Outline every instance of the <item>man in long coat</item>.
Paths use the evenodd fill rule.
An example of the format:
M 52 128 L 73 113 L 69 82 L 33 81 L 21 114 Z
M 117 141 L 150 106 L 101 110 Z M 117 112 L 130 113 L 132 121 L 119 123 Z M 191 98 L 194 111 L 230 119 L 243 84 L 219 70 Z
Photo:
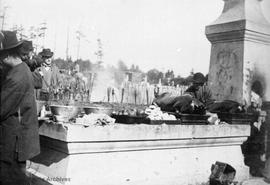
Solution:
M 26 160 L 27 160 L 35 156 L 40 152 L 38 128 L 38 124 L 34 91 L 33 78 L 28 66 L 20 60 L 19 49 L 22 43 L 18 41 L 15 33 L 10 31 L 2 31 L 4 37 L 0 49 L 0 57 L 1 65 L 8 66 L 9 70 L 1 84 L 0 94 L 1 98 L 0 105 L 0 185 L 21 185 L 28 184 L 28 180 L 26 176 Z
M 21 60 L 27 64 L 31 71 L 33 76 L 33 81 L 35 89 L 39 89 L 42 88 L 42 77 L 38 69 L 36 68 L 40 67 L 43 61 L 42 61 L 41 57 L 35 56 L 37 57 L 34 57 L 34 53 L 33 50 L 34 50 L 33 46 L 32 41 L 24 40 L 20 49 Z
M 48 101 L 50 97 L 51 94 L 52 96 L 52 91 L 57 89 L 59 81 L 59 71 L 57 67 L 58 66 L 53 65 L 52 62 L 52 57 L 54 53 L 49 49 L 43 49 L 38 55 L 42 58 L 43 62 L 41 68 L 40 66 L 39 70 L 42 75 L 43 80 L 42 81 L 42 86 L 40 90 L 37 92 L 39 92 L 38 99 Z

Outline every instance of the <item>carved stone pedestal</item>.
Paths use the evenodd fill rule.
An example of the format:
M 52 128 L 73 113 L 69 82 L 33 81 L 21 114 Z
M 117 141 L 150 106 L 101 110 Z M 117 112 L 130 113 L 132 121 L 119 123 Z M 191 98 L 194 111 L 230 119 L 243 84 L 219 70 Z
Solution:
M 265 18 L 262 13 L 260 5 L 261 0 L 224 0 L 224 8 L 222 13 L 218 19 L 211 24 L 207 26 L 205 31 L 208 39 L 212 44 L 211 52 L 209 76 L 209 85 L 216 100 L 223 100 L 227 99 L 237 101 L 240 103 L 250 104 L 250 92 L 252 84 L 258 81 L 262 87 L 261 95 L 265 101 L 270 101 L 270 75 L 269 71 L 270 53 L 270 25 Z

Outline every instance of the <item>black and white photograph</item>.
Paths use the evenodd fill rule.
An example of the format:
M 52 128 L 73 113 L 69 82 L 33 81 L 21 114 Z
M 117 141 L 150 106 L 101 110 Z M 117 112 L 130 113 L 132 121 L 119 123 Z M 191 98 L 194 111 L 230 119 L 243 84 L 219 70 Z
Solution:
M 270 185 L 270 0 L 0 0 L 0 185 Z

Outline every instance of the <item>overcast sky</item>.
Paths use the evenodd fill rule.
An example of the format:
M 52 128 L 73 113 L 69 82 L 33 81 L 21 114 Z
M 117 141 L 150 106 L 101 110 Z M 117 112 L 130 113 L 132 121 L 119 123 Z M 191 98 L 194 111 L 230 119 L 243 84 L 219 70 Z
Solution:
M 187 76 L 193 67 L 195 72 L 200 71 L 204 73 L 208 72 L 210 56 L 210 44 L 204 34 L 205 26 L 211 23 L 220 15 L 223 8 L 223 0 L 2 0 L 1 6 L 8 5 L 5 29 L 9 28 L 15 25 L 22 25 L 26 30 L 31 26 L 39 26 L 43 21 L 47 22 L 46 38 L 44 42 L 45 47 L 49 47 L 55 51 L 55 57 L 66 57 L 67 35 L 69 29 L 69 53 L 75 60 L 77 57 L 78 41 L 76 38 L 76 31 L 81 31 L 86 37 L 81 39 L 80 52 L 79 51 L 80 58 L 89 59 L 93 62 L 97 61 L 94 53 L 97 49 L 97 38 L 100 38 L 103 44 L 104 52 L 104 64 L 116 64 L 119 59 L 123 60 L 128 65 L 134 64 L 138 65 L 144 71 L 154 68 L 164 71 L 168 69 L 173 69 L 175 73 L 183 76 Z M 262 4 L 266 18 L 270 21 L 270 0 L 265 0 Z

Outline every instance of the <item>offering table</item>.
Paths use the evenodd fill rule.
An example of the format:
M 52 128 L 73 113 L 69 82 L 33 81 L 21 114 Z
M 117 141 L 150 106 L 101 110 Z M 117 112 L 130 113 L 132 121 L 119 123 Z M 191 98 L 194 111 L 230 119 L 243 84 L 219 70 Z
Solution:
M 92 126 L 86 127 L 81 125 L 71 124 L 62 124 L 47 122 L 43 122 L 40 128 L 41 154 L 28 162 L 28 171 L 36 177 L 35 179 L 45 184 L 86 185 L 159 185 L 204 184 L 207 182 L 211 172 L 211 165 L 218 161 L 230 164 L 236 169 L 236 176 L 235 180 L 240 181 L 248 179 L 249 173 L 248 167 L 244 165 L 243 156 L 241 150 L 241 144 L 246 140 L 250 133 L 250 125 L 231 125 L 227 124 L 219 125 L 169 125 L 165 124 L 159 125 L 135 124 L 133 125 L 117 124 L 102 126 Z

